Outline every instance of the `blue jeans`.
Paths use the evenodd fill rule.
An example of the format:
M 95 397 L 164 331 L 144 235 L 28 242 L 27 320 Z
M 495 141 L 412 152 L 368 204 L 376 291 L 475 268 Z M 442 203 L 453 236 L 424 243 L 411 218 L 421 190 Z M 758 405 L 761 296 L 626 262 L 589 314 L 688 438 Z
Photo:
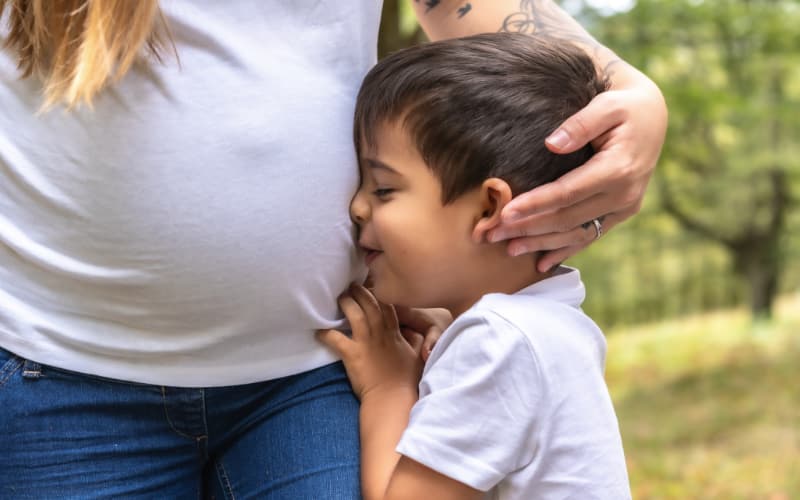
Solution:
M 0 349 L 0 499 L 88 499 L 92 498 L 225 499 L 360 499 L 359 466 L 358 400 L 353 396 L 341 362 L 304 373 L 266 382 L 238 386 L 198 389 L 167 387 L 124 382 L 67 371 L 32 362 Z

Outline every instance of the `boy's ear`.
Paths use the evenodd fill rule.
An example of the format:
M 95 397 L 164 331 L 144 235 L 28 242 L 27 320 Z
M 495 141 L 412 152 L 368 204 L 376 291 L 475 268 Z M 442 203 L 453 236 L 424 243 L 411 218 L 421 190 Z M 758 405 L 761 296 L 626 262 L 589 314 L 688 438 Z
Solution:
M 490 230 L 498 226 L 501 220 L 501 213 L 503 208 L 513 197 L 511 188 L 506 181 L 498 178 L 489 178 L 483 182 L 480 188 L 479 198 L 481 205 L 481 212 L 478 217 L 473 228 L 472 239 L 475 243 L 488 241 L 486 235 Z

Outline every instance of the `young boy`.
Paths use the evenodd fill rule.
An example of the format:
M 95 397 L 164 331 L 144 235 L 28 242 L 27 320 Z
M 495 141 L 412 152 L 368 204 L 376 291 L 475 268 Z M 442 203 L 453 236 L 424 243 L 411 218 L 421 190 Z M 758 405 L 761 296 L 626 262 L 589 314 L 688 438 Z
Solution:
M 359 241 L 374 282 L 374 293 L 354 284 L 339 302 L 352 327 L 351 338 L 335 330 L 320 332 L 320 339 L 341 354 L 355 392 L 361 400 L 362 486 L 365 498 L 449 499 L 454 498 L 547 499 L 627 499 L 631 497 L 618 424 L 603 377 L 606 343 L 600 330 L 580 309 L 585 293 L 577 270 L 560 266 L 544 274 L 537 271 L 535 256 L 510 257 L 503 243 L 488 243 L 487 234 L 499 224 L 501 209 L 516 195 L 559 177 L 591 157 L 590 147 L 566 157 L 546 151 L 543 138 L 606 87 L 589 58 L 581 51 L 566 44 L 557 47 L 527 36 L 499 33 L 433 43 L 400 51 L 381 61 L 364 79 L 356 107 L 355 136 L 363 182 L 351 203 L 351 215 L 359 229 Z M 400 330 L 393 307 L 384 304 L 447 308 L 455 319 L 438 341 L 423 368 L 420 335 Z M 600 226 L 589 224 L 584 230 L 599 237 Z

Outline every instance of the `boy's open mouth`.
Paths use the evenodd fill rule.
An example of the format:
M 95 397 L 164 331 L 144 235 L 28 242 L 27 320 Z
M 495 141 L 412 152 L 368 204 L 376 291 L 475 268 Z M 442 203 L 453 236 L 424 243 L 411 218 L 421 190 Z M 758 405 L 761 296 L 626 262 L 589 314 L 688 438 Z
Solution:
M 361 243 L 359 243 L 359 247 L 365 254 L 365 263 L 368 267 L 380 254 L 384 253 L 381 251 Z

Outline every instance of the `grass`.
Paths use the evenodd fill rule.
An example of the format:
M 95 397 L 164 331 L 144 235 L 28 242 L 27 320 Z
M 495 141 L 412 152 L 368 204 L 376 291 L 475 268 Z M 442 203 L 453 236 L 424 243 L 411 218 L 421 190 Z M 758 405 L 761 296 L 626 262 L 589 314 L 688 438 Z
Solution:
M 780 300 L 775 317 L 771 322 L 753 323 L 745 310 L 724 311 L 673 321 L 608 332 L 607 379 L 620 421 L 634 499 L 743 499 L 788 500 L 800 499 L 800 298 L 799 294 Z

